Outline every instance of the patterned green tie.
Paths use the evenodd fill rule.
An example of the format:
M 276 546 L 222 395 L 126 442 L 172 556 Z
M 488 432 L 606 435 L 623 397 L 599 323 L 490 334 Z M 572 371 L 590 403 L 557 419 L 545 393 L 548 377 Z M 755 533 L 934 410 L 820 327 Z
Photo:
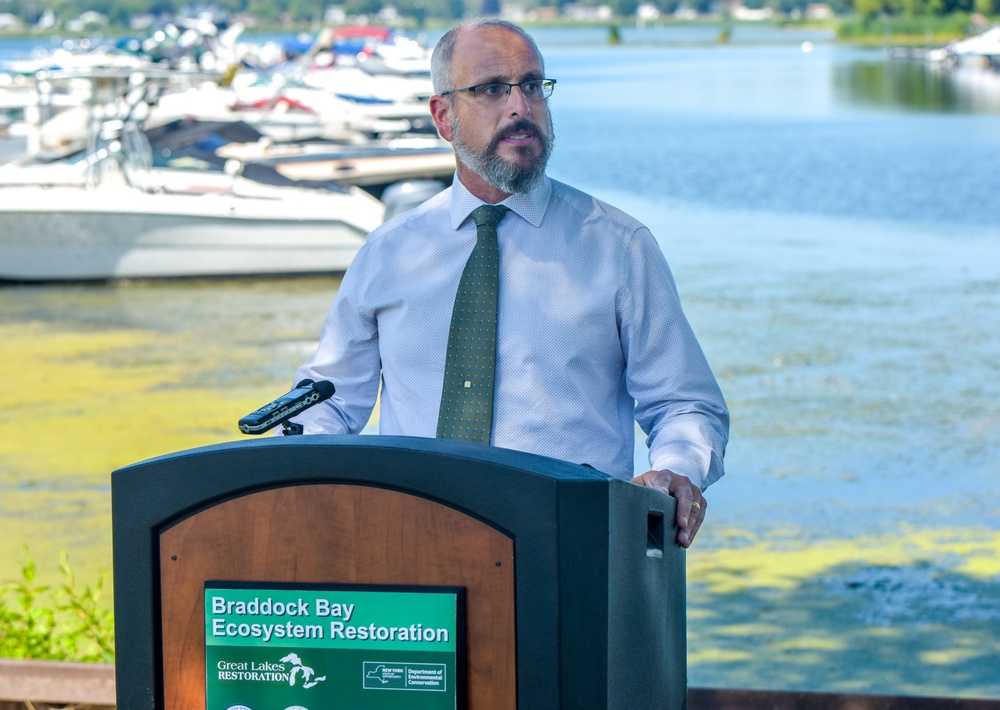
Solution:
M 471 213 L 477 227 L 477 241 L 464 269 L 457 292 L 451 321 L 437 433 L 437 438 L 460 440 L 489 445 L 492 423 L 497 313 L 498 263 L 497 225 L 509 209 L 501 205 L 482 205 Z

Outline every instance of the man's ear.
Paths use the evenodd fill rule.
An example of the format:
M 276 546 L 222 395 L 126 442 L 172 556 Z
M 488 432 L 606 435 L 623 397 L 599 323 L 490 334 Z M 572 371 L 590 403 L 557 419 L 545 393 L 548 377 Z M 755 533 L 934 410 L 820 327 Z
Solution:
M 451 103 L 447 98 L 437 95 L 433 95 L 430 99 L 430 110 L 432 118 L 441 137 L 447 141 L 451 142 L 452 138 L 451 121 L 451 112 L 452 108 Z

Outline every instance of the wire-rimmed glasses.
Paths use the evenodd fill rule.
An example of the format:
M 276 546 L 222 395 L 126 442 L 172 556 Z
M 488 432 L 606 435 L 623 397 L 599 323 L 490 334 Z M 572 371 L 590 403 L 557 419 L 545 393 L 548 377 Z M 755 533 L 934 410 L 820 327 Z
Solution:
M 517 83 L 491 82 L 473 86 L 441 92 L 440 96 L 466 92 L 471 93 L 477 99 L 492 103 L 500 103 L 506 101 L 514 86 L 519 87 L 525 99 L 537 101 L 547 99 L 552 93 L 557 80 L 550 79 L 528 79 Z

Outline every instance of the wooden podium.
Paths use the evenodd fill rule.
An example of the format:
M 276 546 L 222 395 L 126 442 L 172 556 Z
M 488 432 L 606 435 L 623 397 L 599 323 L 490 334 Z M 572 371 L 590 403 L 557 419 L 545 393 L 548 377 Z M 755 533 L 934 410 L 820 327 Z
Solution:
M 118 707 L 129 710 L 201 710 L 206 707 L 206 583 L 216 580 L 249 585 L 356 585 L 360 588 L 461 588 L 464 605 L 456 706 L 477 710 L 584 708 L 683 708 L 686 700 L 686 662 L 684 550 L 675 544 L 674 500 L 665 493 L 614 479 L 589 468 L 509 450 L 428 439 L 367 436 L 291 436 L 242 441 L 181 452 L 123 468 L 112 475 L 117 687 Z

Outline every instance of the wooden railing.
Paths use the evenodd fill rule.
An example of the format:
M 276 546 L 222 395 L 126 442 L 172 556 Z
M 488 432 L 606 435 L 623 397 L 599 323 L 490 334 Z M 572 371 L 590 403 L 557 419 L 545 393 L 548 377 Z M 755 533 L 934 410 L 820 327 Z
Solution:
M 45 661 L 0 659 L 0 710 L 48 710 L 55 707 L 65 710 L 113 710 L 116 704 L 114 666 L 107 664 L 91 664 Z
M 115 710 L 115 678 L 113 665 L 0 659 L 0 710 Z M 844 694 L 809 692 L 698 688 L 689 688 L 687 710 L 1000 710 L 1000 700 L 984 700 L 932 697 Z

